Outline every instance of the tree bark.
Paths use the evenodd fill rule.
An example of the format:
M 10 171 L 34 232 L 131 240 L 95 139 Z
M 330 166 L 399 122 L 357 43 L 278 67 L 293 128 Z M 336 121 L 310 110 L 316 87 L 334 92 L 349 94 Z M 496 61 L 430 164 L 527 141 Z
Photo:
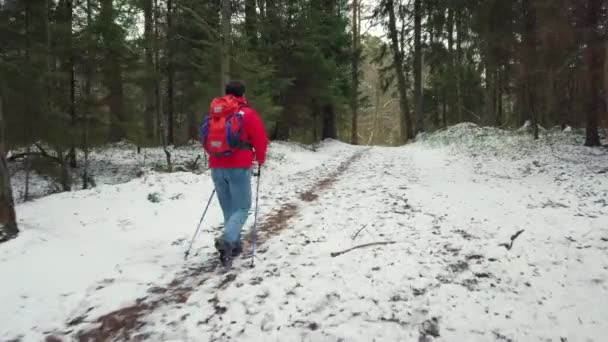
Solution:
M 91 28 L 93 24 L 92 17 L 92 11 L 91 0 L 86 0 L 87 28 L 85 37 L 87 49 L 86 48 L 84 65 L 85 73 L 85 83 L 84 90 L 85 104 L 83 112 L 84 114 L 84 121 L 83 144 L 82 148 L 84 153 L 84 162 L 82 178 L 82 185 L 83 189 L 87 189 L 89 185 L 89 119 L 92 109 L 92 99 L 93 57 L 91 49 L 93 38 L 91 31 Z
M 10 178 L 4 147 L 5 134 L 3 122 L 3 107 L 2 96 L 0 93 L 0 243 L 16 237 L 19 232 L 16 221 L 16 216 L 14 206 L 14 202 Z
M 6 156 L 4 152 L 4 135 L 2 135 L 0 143 L 0 243 L 16 237 L 19 231 L 15 214 L 15 203 L 13 199 L 13 188 L 12 190 L 10 175 L 6 161 Z M 0 95 L 0 127 L 3 127 L 2 112 L 2 98 Z
M 167 129 L 166 127 L 167 135 L 167 142 L 170 146 L 174 144 L 174 81 L 173 56 L 173 50 L 174 46 L 173 41 L 173 0 L 167 0 L 167 83 Z
M 590 94 L 587 97 L 586 112 L 587 116 L 586 121 L 586 133 L 585 146 L 600 146 L 601 144 L 598 132 L 599 118 L 605 111 L 605 94 L 602 80 L 603 74 L 603 68 L 605 60 L 605 53 L 600 25 L 606 23 L 600 23 L 600 14 L 602 10 L 602 0 L 589 0 L 588 5 L 586 19 L 587 28 L 586 41 L 585 59 L 588 69 L 588 81 Z
M 358 142 L 358 118 L 359 96 L 359 67 L 360 63 L 359 58 L 359 33 L 358 20 L 360 13 L 359 4 L 360 0 L 353 0 L 352 5 L 352 54 L 352 62 L 351 66 L 352 76 L 352 82 L 351 107 L 352 111 L 351 124 L 351 143 L 355 146 Z
M 463 111 L 463 106 L 461 78 L 462 62 L 462 38 L 463 33 L 462 20 L 463 13 L 462 12 L 462 4 L 456 4 L 457 7 L 455 13 L 456 37 L 456 49 L 455 68 L 456 90 L 456 108 L 457 112 L 458 122 L 464 122 Z
M 447 31 L 448 53 L 449 58 L 448 65 L 448 74 L 450 78 L 455 77 L 454 73 L 456 69 L 455 67 L 454 46 L 454 5 L 450 5 L 448 8 L 447 20 L 447 24 L 446 22 L 448 33 Z M 444 117 L 444 124 L 446 128 L 449 123 L 453 122 L 453 118 L 448 119 L 448 114 L 454 115 L 456 106 L 454 99 L 453 88 L 453 83 L 450 81 L 446 87 L 446 101 L 448 104 L 449 110 Z
M 529 114 L 529 118 L 532 125 L 533 132 L 535 140 L 539 138 L 537 115 L 536 110 L 536 80 L 537 66 L 536 62 L 537 58 L 536 53 L 536 14 L 533 0 L 522 0 L 524 25 L 523 36 L 524 59 L 522 65 L 523 73 L 525 81 L 524 92 L 525 109 Z
M 495 86 L 497 111 L 495 121 L 496 126 L 502 126 L 503 122 L 503 102 L 502 98 L 503 92 L 503 81 L 502 68 L 498 68 L 496 74 L 496 84 Z
M 61 69 L 60 85 L 61 89 L 61 100 L 59 101 L 62 105 L 62 110 L 70 114 L 69 143 L 69 153 L 68 151 L 69 166 L 73 169 L 77 167 L 76 152 L 76 139 L 77 133 L 76 110 L 75 87 L 75 61 L 72 32 L 73 12 L 73 0 L 62 0 L 58 3 L 57 13 L 58 11 L 57 24 L 58 29 L 57 34 L 59 41 Z
M 327 104 L 322 106 L 323 124 L 322 139 L 337 139 L 337 134 L 336 119 L 335 112 L 333 104 Z
M 155 70 L 153 79 L 154 85 L 154 95 L 155 107 L 154 105 L 157 134 L 158 139 L 159 137 L 159 141 L 164 147 L 166 144 L 166 140 L 165 129 L 162 117 L 161 81 L 160 44 L 160 38 L 159 21 L 161 14 L 160 8 L 158 0 L 154 0 L 153 13 L 153 19 L 154 41 L 153 45 L 154 59 L 154 66 Z
M 155 112 L 154 85 L 155 74 L 154 65 L 154 37 L 153 0 L 143 0 L 144 24 L 144 40 L 145 52 L 144 61 L 145 65 L 144 86 L 145 103 L 144 118 L 144 123 L 145 137 L 150 140 L 153 140 L 155 136 L 154 121 Z
M 386 2 L 389 19 L 389 34 L 391 42 L 391 47 L 393 54 L 393 65 L 395 69 L 397 78 L 400 101 L 400 143 L 406 143 L 412 136 L 412 130 L 410 118 L 409 105 L 407 97 L 407 83 L 403 67 L 403 53 L 400 47 L 398 33 L 396 25 L 396 19 L 394 1 L 392 0 L 387 0 Z
M 414 0 L 414 19 L 415 24 L 414 45 L 414 90 L 415 112 L 416 122 L 415 135 L 424 131 L 423 107 L 422 86 L 422 60 L 421 23 L 422 14 L 421 1 L 423 0 Z

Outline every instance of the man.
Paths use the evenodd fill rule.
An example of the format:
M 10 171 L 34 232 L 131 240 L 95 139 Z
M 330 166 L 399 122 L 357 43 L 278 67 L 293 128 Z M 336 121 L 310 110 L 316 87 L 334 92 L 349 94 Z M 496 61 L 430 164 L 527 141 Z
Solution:
M 230 112 L 237 110 L 241 117 L 240 121 L 231 121 L 233 126 L 240 125 L 238 148 L 231 144 L 230 153 L 208 153 L 209 166 L 219 202 L 223 212 L 224 220 L 224 228 L 223 235 L 215 240 L 215 246 L 220 254 L 220 260 L 224 266 L 229 267 L 233 258 L 241 254 L 241 231 L 248 217 L 248 212 L 251 206 L 251 184 L 252 168 L 255 160 L 260 168 L 265 162 L 268 140 L 264 127 L 256 111 L 249 106 L 244 96 L 245 86 L 243 82 L 237 81 L 230 81 L 225 87 L 225 96 L 215 101 L 228 107 L 232 104 L 238 106 Z M 209 137 L 213 136 L 211 119 L 207 121 L 208 128 L 207 136 L 203 134 L 204 140 L 202 145 L 215 143 Z M 226 127 L 230 128 L 229 119 L 225 119 L 224 124 L 215 130 L 219 133 L 227 132 Z M 224 142 L 228 143 L 229 139 L 225 139 L 221 142 L 215 142 L 216 146 Z M 214 106 L 213 101 L 211 110 L 222 111 Z M 213 146 L 205 147 L 208 152 L 213 150 Z

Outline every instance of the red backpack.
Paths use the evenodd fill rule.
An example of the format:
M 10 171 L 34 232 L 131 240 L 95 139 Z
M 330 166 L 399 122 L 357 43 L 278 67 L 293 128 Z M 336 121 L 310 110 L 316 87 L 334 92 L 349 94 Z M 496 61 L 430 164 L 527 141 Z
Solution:
M 218 157 L 231 155 L 237 149 L 251 149 L 251 145 L 242 140 L 242 122 L 243 112 L 239 110 L 243 107 L 239 103 L 231 94 L 211 100 L 210 110 L 203 122 L 201 129 L 201 137 L 203 148 L 211 155 Z

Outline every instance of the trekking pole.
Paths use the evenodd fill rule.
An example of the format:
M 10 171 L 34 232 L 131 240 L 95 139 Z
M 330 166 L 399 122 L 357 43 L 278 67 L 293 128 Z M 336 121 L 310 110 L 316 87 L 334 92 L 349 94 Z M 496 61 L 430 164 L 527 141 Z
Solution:
M 256 190 L 255 210 L 254 213 L 254 223 L 252 229 L 251 235 L 252 247 L 252 252 L 251 267 L 254 267 L 255 249 L 256 228 L 257 224 L 258 205 L 259 197 L 259 187 L 261 175 L 261 166 L 258 166 L 258 176 Z
M 185 253 L 184 259 L 188 259 L 186 258 L 188 257 L 194 241 L 199 231 L 204 218 L 205 217 L 211 202 L 214 194 L 215 194 L 215 188 L 214 188 L 206 206 L 206 207 L 200 220 L 197 228 L 194 235 L 193 236 L 188 249 Z

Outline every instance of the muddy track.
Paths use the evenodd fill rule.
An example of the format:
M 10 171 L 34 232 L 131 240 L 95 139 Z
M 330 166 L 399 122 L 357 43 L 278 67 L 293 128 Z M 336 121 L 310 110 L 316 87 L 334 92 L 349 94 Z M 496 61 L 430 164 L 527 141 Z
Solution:
M 199 287 L 218 276 L 215 272 L 219 265 L 214 258 L 194 267 L 187 265 L 175 277 L 170 283 L 163 287 L 152 287 L 147 290 L 147 295 L 138 299 L 131 305 L 114 311 L 92 320 L 96 327 L 92 329 L 78 331 L 75 336 L 78 341 L 102 341 L 123 340 L 136 341 L 145 340 L 146 336 L 137 332 L 147 324 L 143 318 L 163 305 L 181 304 L 186 303 L 191 294 Z M 258 226 L 257 242 L 262 248 L 266 241 L 288 227 L 289 220 L 299 213 L 300 204 L 315 201 L 323 191 L 329 188 L 348 170 L 349 166 L 362 156 L 368 150 L 362 150 L 357 152 L 340 164 L 337 169 L 319 180 L 306 191 L 299 193 L 297 198 L 284 204 L 276 211 L 264 217 Z M 70 321 L 64 335 L 72 334 L 76 325 L 87 320 L 86 315 Z M 236 274 L 227 274 L 221 283 L 220 289 L 226 287 L 236 279 Z M 47 337 L 46 341 L 54 341 L 61 340 L 57 335 Z M 233 265 L 235 269 L 247 267 L 248 262 Z M 245 251 L 250 246 L 250 241 L 244 241 Z

